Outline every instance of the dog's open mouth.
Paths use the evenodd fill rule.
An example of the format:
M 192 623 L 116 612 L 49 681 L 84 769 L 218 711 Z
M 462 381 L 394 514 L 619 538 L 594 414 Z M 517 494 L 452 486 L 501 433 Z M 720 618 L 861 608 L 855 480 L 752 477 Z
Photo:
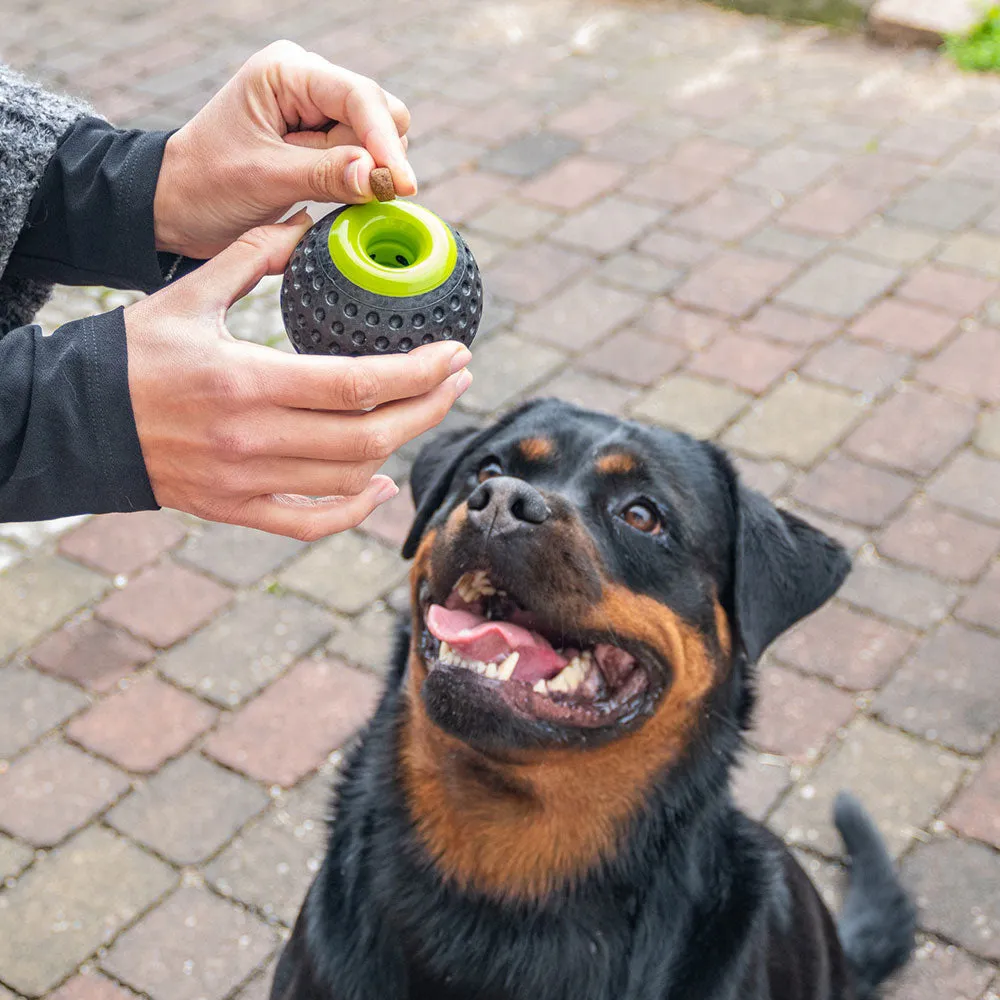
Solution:
M 540 720 L 588 728 L 608 726 L 625 721 L 638 713 L 650 688 L 650 674 L 639 655 L 604 640 L 609 637 L 559 634 L 543 623 L 541 616 L 522 607 L 513 597 L 493 583 L 487 571 L 467 572 L 459 579 L 443 604 L 421 601 L 425 627 L 423 649 L 428 669 L 466 670 L 494 689 L 512 709 Z

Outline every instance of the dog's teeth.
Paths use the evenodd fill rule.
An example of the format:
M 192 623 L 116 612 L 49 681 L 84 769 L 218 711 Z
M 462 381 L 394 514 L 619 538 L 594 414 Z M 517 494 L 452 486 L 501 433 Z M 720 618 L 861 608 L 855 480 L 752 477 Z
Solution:
M 540 678 L 533 686 L 533 691 L 540 694 L 546 694 L 548 691 L 546 681 Z
M 563 693 L 571 693 L 578 688 L 586 676 L 588 670 L 579 657 L 574 657 L 555 677 L 549 680 L 548 685 L 549 691 L 555 691 Z
M 452 664 L 454 659 L 452 650 L 448 643 L 444 641 L 441 641 L 438 657 L 439 661 L 446 664 Z
M 485 664 L 485 668 L 483 672 L 486 677 L 490 679 L 497 679 L 498 673 L 497 664 L 491 662 Z
M 510 654 L 497 668 L 497 678 L 502 681 L 509 681 L 516 667 L 519 657 L 519 653 L 515 651 Z

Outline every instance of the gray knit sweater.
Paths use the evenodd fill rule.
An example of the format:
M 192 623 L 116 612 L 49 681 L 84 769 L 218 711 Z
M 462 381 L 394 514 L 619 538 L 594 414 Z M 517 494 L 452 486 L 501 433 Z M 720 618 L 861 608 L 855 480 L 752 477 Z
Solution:
M 34 280 L 4 275 L 9 258 L 24 224 L 33 195 L 62 134 L 80 116 L 94 113 L 82 102 L 49 93 L 0 63 L 0 335 L 29 322 L 51 293 L 51 286 Z

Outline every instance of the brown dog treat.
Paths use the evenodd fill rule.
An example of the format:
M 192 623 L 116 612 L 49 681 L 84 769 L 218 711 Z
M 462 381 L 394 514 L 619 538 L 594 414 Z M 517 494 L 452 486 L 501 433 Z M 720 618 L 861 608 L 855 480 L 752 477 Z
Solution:
M 396 196 L 391 171 L 385 167 L 379 167 L 372 170 L 370 176 L 370 186 L 375 197 L 380 203 L 394 200 Z

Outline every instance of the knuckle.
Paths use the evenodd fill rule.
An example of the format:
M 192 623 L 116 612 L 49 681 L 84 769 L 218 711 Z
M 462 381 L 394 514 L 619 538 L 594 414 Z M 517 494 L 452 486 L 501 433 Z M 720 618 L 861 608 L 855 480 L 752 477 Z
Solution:
M 362 364 L 353 366 L 347 374 L 344 389 L 345 404 L 347 409 L 368 410 L 376 406 L 379 400 L 379 386 L 378 379 L 367 365 Z
M 383 461 L 390 457 L 394 449 L 393 435 L 384 427 L 373 427 L 365 436 L 362 449 L 364 458 L 370 461 Z
M 345 473 L 341 480 L 340 491 L 341 495 L 348 496 L 356 496 L 362 493 L 367 486 L 370 479 L 370 476 L 365 468 L 360 466 L 355 466 Z
M 342 186 L 343 175 L 340 166 L 338 149 L 334 148 L 316 160 L 311 168 L 309 182 L 314 193 L 320 196 L 327 196 L 339 192 Z
M 312 519 L 296 523 L 289 531 L 290 536 L 300 541 L 309 543 L 317 541 L 324 537 L 324 532 L 319 524 L 315 520 Z

